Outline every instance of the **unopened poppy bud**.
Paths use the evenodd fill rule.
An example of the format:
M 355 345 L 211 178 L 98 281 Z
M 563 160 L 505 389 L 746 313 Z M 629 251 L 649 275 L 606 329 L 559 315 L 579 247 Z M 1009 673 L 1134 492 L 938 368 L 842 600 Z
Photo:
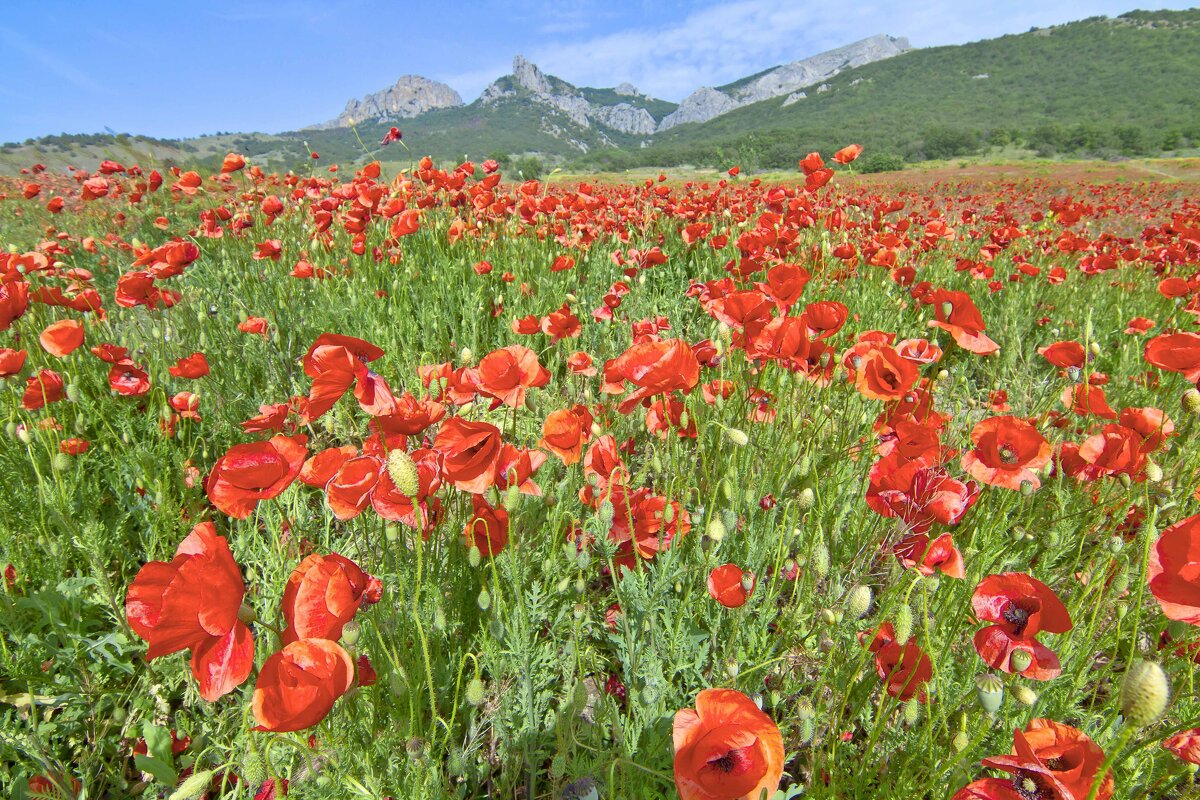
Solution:
M 169 800 L 195 800 L 203 795 L 210 786 L 214 774 L 214 770 L 204 770 L 198 772 L 194 772 L 178 786 L 176 790 L 169 796 Z
M 680 413 L 679 422 L 679 428 L 683 430 L 688 428 L 690 418 L 688 412 L 685 410 Z
M 511 513 L 517 509 L 520 499 L 520 495 L 519 486 L 514 483 L 506 489 L 504 497 L 504 506 L 505 510 Z
M 815 724 L 813 718 L 808 718 L 803 720 L 802 720 L 799 737 L 800 743 L 805 744 L 811 741 L 815 733 Z
M 53 470 L 60 472 L 68 470 L 71 465 L 71 458 L 65 454 L 60 452 L 55 455 L 52 461 Z
M 486 588 L 483 588 L 477 598 L 477 605 L 481 610 L 486 611 L 490 608 L 491 602 L 490 594 Z
M 820 616 L 822 623 L 831 626 L 837 623 L 838 619 L 836 612 L 832 609 L 826 608 L 821 611 Z
M 1099 356 L 1101 352 L 1101 348 L 1098 342 L 1092 341 L 1089 345 L 1089 352 L 1094 356 Z
M 480 566 L 482 555 L 480 549 L 476 546 L 472 545 L 468 551 L 468 561 L 470 566 L 474 568 Z
M 910 727 L 914 726 L 919 721 L 921 704 L 917 697 L 912 697 L 904 704 L 903 711 L 903 716 L 905 724 Z
M 706 529 L 706 535 L 715 542 L 719 542 L 723 539 L 727 532 L 726 528 L 719 515 L 715 514 L 709 520 Z
M 471 349 L 467 347 L 463 347 L 461 350 L 459 355 L 460 363 L 465 365 L 471 363 L 473 359 L 473 353 Z
M 969 744 L 969 738 L 965 731 L 960 730 L 956 734 L 952 741 L 952 745 L 956 753 L 960 753 L 966 749 Z
M 1136 727 L 1144 727 L 1158 720 L 1165 710 L 1170 696 L 1170 686 L 1168 678 L 1160 665 L 1155 662 L 1140 660 L 1134 662 L 1127 671 L 1121 688 L 1120 703 L 1121 711 L 1128 723 Z
M 732 329 L 728 324 L 721 322 L 718 326 L 718 339 L 728 347 L 732 341 Z
M 1019 703 L 1027 707 L 1031 707 L 1036 704 L 1039 698 L 1038 694 L 1026 685 L 1015 685 L 1012 691 L 1014 699 Z
M 456 747 L 451 750 L 447 760 L 447 768 L 450 775 L 454 777 L 465 777 L 467 770 L 467 763 L 464 754 L 461 749 Z
M 601 526 L 605 531 L 612 527 L 615 513 L 613 504 L 606 500 L 600 504 L 597 514 Z
M 1032 663 L 1032 656 L 1028 651 L 1017 649 L 1011 652 L 1009 661 L 1009 665 L 1012 672 L 1018 674 L 1022 673 L 1030 667 Z
M 251 751 L 242 759 L 240 774 L 243 779 L 248 785 L 256 787 L 262 785 L 269 778 L 265 761 L 257 751 Z
M 73 382 L 66 385 L 65 392 L 67 399 L 71 402 L 75 403 L 79 402 L 81 395 L 78 385 Z
M 397 490 L 407 498 L 416 497 L 419 493 L 419 475 L 416 463 L 406 451 L 398 448 L 390 451 L 388 455 L 387 464 L 388 474 Z
M 27 445 L 32 441 L 32 435 L 29 429 L 24 426 L 18 426 L 16 433 L 18 440 Z
M 18 433 L 18 426 L 16 422 L 10 422 L 6 424 L 5 429 L 6 434 L 11 438 L 16 438 Z
M 603 435 L 603 428 L 597 423 L 593 422 L 590 429 L 593 436 L 599 437 Z
M 1147 463 L 1145 473 L 1148 480 L 1153 483 L 1158 483 L 1162 481 L 1164 477 L 1164 472 L 1161 466 L 1151 461 Z
M 1200 412 L 1200 389 L 1192 388 L 1183 394 L 1181 400 L 1181 404 L 1184 410 L 1188 413 L 1195 414 Z
M 977 698 L 982 708 L 989 714 L 995 714 L 1002 705 L 1004 693 L 1004 685 L 998 677 L 991 673 L 983 673 L 976 676 Z
M 797 505 L 803 510 L 811 510 L 815 504 L 815 491 L 810 487 L 806 487 L 797 494 Z
M 950 374 L 948 370 L 942 369 L 938 372 L 936 377 L 938 381 L 944 381 L 949 378 Z
M 802 478 L 806 477 L 811 473 L 812 467 L 812 461 L 810 456 L 804 455 L 800 460 L 797 469 L 798 476 Z
M 570 588 L 571 580 L 569 576 L 565 576 L 558 583 L 556 587 L 557 591 L 561 593 L 565 592 Z
M 893 618 L 893 627 L 897 641 L 901 643 L 905 643 L 911 638 L 913 627 L 913 613 L 911 607 L 906 603 L 901 605 L 897 608 Z
M 444 632 L 447 627 L 447 620 L 444 610 L 439 606 L 434 609 L 433 625 L 434 629 L 440 632 Z
M 859 584 L 852 588 L 847 597 L 845 609 L 847 615 L 852 619 L 859 619 L 866 615 L 870 609 L 872 598 L 872 592 L 869 586 Z
M 814 571 L 818 577 L 823 578 L 827 577 L 830 567 L 830 554 L 827 546 L 822 542 L 818 542 L 815 546 L 812 554 L 811 563 Z
M 748 435 L 742 430 L 734 428 L 728 428 L 725 430 L 726 436 L 730 442 L 739 447 L 743 447 L 747 445 L 749 441 Z

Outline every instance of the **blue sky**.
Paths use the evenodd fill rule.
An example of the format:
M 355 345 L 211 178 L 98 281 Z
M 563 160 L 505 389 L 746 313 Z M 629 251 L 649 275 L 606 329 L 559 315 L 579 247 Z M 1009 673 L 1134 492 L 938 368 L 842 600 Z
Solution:
M 223 131 L 277 131 L 294 129 L 335 117 L 347 99 L 383 88 L 403 74 L 418 74 L 447 82 L 470 103 L 491 80 L 509 71 L 513 54 L 522 53 L 547 71 L 578 85 L 611 86 L 628 80 L 649 94 L 676 101 L 698 86 L 719 84 L 879 33 L 908 37 L 915 47 L 961 43 L 1102 14 L 1113 16 L 1136 7 L 1137 0 L 1084 2 L 933 0 L 898 2 L 795 2 L 791 0 L 738 0 L 726 3 L 676 0 L 490 0 L 479 2 L 390 2 L 386 0 L 244 0 L 238 3 L 117 0 L 4 0 L 0 24 L 0 142 L 62 132 L 120 131 L 174 138 Z M 1186 8 L 1194 3 L 1157 0 L 1150 7 Z

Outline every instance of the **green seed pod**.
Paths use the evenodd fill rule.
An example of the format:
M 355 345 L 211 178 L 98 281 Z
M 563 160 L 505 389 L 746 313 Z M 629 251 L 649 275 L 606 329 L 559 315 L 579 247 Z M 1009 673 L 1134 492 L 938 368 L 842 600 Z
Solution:
M 815 546 L 811 558 L 812 567 L 817 576 L 823 579 L 828 576 L 830 568 L 830 553 L 828 548 L 824 542 L 818 542 Z
M 68 400 L 73 403 L 78 403 L 81 398 L 81 393 L 77 383 L 71 382 L 65 388 L 65 394 Z
M 390 451 L 388 455 L 387 464 L 388 474 L 397 490 L 407 498 L 418 497 L 420 489 L 418 469 L 416 463 L 408 453 L 398 448 Z
M 486 588 L 482 589 L 477 598 L 477 605 L 481 610 L 486 611 L 490 608 L 491 602 L 490 594 Z
M 914 618 L 911 607 L 905 602 L 896 609 L 893 620 L 893 626 L 897 641 L 903 644 L 908 642 L 912 635 Z
M 737 660 L 730 658 L 725 662 L 725 671 L 728 678 L 732 680 L 736 678 L 740 670 L 740 666 Z
M 195 772 L 182 782 L 176 790 L 169 796 L 169 800 L 195 800 L 203 795 L 211 783 L 214 774 L 214 770 L 205 770 Z
M 799 740 L 801 744 L 806 744 L 811 741 L 815 733 L 815 724 L 813 718 L 804 718 L 801 723 L 799 735 Z
M 1014 699 L 1019 703 L 1027 707 L 1031 707 L 1037 703 L 1038 699 L 1037 693 L 1025 685 L 1017 685 L 1012 690 Z
M 52 461 L 53 469 L 57 472 L 64 472 L 71 468 L 71 458 L 67 455 L 63 453 L 56 453 Z
M 1015 674 L 1020 674 L 1026 671 L 1032 665 L 1032 656 L 1028 651 L 1019 649 L 1011 651 L 1009 663 L 1010 670 Z
M 241 765 L 241 777 L 250 787 L 257 787 L 265 783 L 269 776 L 265 761 L 257 750 L 251 750 L 243 759 Z
M 17 438 L 18 430 L 18 426 L 16 422 L 11 422 L 11 421 L 6 424 L 5 429 L 6 434 L 11 438 Z
M 1153 483 L 1160 483 L 1164 478 L 1164 472 L 1161 466 L 1153 462 L 1148 462 L 1146 468 L 1145 473 L 1148 480 Z
M 1181 398 L 1181 404 L 1185 412 L 1192 414 L 1200 413 L 1200 389 L 1192 388 L 1185 392 Z
M 465 691 L 465 697 L 468 703 L 477 707 L 484 702 L 486 690 L 484 683 L 480 678 L 476 677 L 468 682 Z
M 903 711 L 903 717 L 905 724 L 909 727 L 914 726 L 918 721 L 920 717 L 921 704 L 916 697 L 912 697 L 904 704 Z
M 815 710 L 810 699 L 806 697 L 799 697 L 796 702 L 796 714 L 799 719 L 809 719 L 813 718 L 815 714 Z
M 823 624 L 831 626 L 837 623 L 838 620 L 837 615 L 833 609 L 825 608 L 820 613 L 820 619 Z
M 749 437 L 744 431 L 734 428 L 729 428 L 725 430 L 726 438 L 737 447 L 745 447 L 749 442 Z
M 601 525 L 602 530 L 606 531 L 612 528 L 615 513 L 613 504 L 610 501 L 606 500 L 600 504 L 597 514 L 598 519 Z
M 1158 720 L 1165 710 L 1170 696 L 1170 683 L 1161 666 L 1155 662 L 1140 660 L 1133 663 L 1127 671 L 1121 688 L 1120 701 L 1121 712 L 1127 721 L 1135 727 L 1145 727 Z
M 514 483 L 506 489 L 504 497 L 504 507 L 510 514 L 516 511 L 521 498 L 519 486 Z
M 651 457 L 651 466 L 654 472 L 659 473 L 663 472 L 663 462 L 658 452 L 654 452 Z
M 853 587 L 847 595 L 845 610 L 847 616 L 851 619 L 859 619 L 863 617 L 869 612 L 873 597 L 869 586 L 860 584 Z
M 815 504 L 815 493 L 812 487 L 806 487 L 797 494 L 797 504 L 801 510 L 807 511 L 813 508 Z
M 805 478 L 811 473 L 812 467 L 812 461 L 809 455 L 804 455 L 800 460 L 797 469 L 797 475 L 801 478 Z
M 451 776 L 456 777 L 465 777 L 467 773 L 467 762 L 463 752 L 459 747 L 454 747 L 449 754 L 447 762 L 447 768 Z
M 966 732 L 961 730 L 957 732 L 952 741 L 952 745 L 956 753 L 962 753 L 969 745 L 969 738 Z
M 394 523 L 389 523 L 385 525 L 385 539 L 390 543 L 396 542 L 401 536 L 400 526 Z
M 726 478 L 720 482 L 720 491 L 723 498 L 727 501 L 732 501 L 733 496 L 732 483 Z
M 983 709 L 989 714 L 995 714 L 1003 704 L 1004 690 L 1004 685 L 998 677 L 991 673 L 982 673 L 976 676 L 977 699 Z
M 18 440 L 27 445 L 31 443 L 32 439 L 32 434 L 29 428 L 21 426 L 19 426 L 16 432 L 16 436 Z
M 1023 480 L 1020 484 L 1020 491 L 1023 497 L 1030 497 L 1036 490 L 1036 488 L 1032 482 L 1028 480 Z
M 359 639 L 361 632 L 361 627 L 357 620 L 352 619 L 343 626 L 342 633 L 342 640 L 348 647 L 354 647 Z
M 473 545 L 468 549 L 468 560 L 469 564 L 472 568 L 476 568 L 480 566 L 482 558 L 481 552 L 479 548 Z
M 726 527 L 719 514 L 713 514 L 709 520 L 706 529 L 706 535 L 714 541 L 719 543 L 723 539 L 727 532 Z
M 434 629 L 440 632 L 444 632 L 447 627 L 447 619 L 444 611 L 439 604 L 434 611 L 433 623 Z

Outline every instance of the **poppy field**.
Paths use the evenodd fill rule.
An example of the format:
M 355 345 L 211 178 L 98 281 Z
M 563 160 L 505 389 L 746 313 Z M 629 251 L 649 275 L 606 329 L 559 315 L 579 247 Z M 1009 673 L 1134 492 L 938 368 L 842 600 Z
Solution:
M 546 798 L 1087 800 L 1200 797 L 1200 390 L 1200 187 L 1194 183 L 1031 179 L 906 184 L 858 180 L 855 146 L 802 158 L 794 179 L 765 182 L 732 169 L 714 178 L 539 182 L 505 176 L 496 163 L 324 166 L 315 152 L 309 173 L 270 174 L 232 153 L 218 174 L 113 163 L 56 175 L 37 165 L 0 185 L 0 711 L 0 789 L 14 798 Z

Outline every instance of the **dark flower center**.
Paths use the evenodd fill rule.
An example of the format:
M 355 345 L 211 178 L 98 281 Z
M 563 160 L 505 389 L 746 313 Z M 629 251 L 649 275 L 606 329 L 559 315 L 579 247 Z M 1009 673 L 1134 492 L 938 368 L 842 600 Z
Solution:
M 1046 784 L 1042 778 L 1034 773 L 1024 772 L 1018 772 L 1013 780 L 1013 787 L 1017 794 L 1024 800 L 1060 800 L 1059 793 L 1050 785 Z
M 709 760 L 708 765 L 719 771 L 727 774 L 744 771 L 747 766 L 747 755 L 740 749 L 733 749 L 720 756 Z
M 1005 443 L 1000 446 L 998 451 L 999 457 L 1002 463 L 1009 466 L 1016 465 L 1019 461 L 1017 453 L 1015 449 L 1012 445 Z
M 1030 610 L 1027 609 L 1015 602 L 1009 602 L 1005 607 L 1002 613 L 1003 620 L 1013 626 L 1012 632 L 1014 636 L 1020 637 L 1024 632 L 1028 623 L 1031 614 Z

